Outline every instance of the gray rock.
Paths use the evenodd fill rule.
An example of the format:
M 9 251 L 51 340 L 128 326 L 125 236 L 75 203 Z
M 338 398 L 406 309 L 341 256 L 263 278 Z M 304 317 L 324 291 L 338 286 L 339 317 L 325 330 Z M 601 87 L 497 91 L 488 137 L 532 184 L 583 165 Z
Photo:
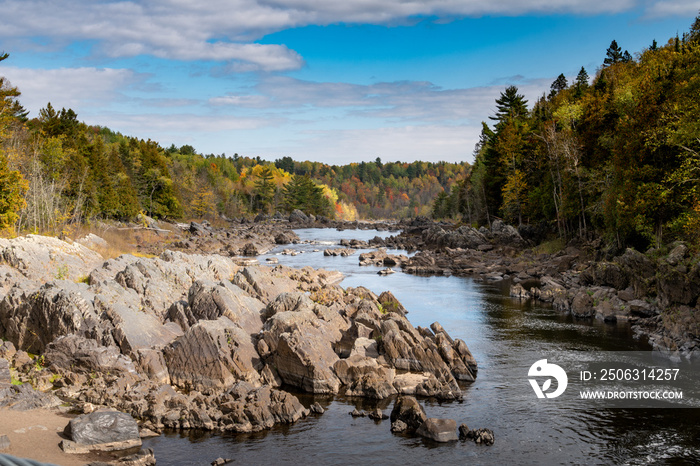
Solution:
M 170 376 L 168 370 L 162 351 L 154 349 L 141 349 L 137 351 L 137 359 L 139 371 L 155 382 L 165 384 L 170 384 L 171 382 Z
M 379 302 L 382 306 L 383 311 L 386 312 L 397 313 L 403 316 L 409 312 L 406 309 L 390 291 L 384 291 L 378 298 Z
M 16 353 L 16 349 L 13 343 L 9 341 L 2 341 L 0 344 L 0 358 L 4 358 L 10 361 Z
M 405 432 L 408 428 L 408 426 L 405 422 L 400 420 L 397 420 L 391 423 L 391 431 L 394 433 L 401 433 Z
M 86 284 L 60 280 L 47 283 L 38 290 L 25 290 L 13 289 L 0 303 L 0 335 L 9 340 L 18 348 L 35 353 L 43 353 L 47 345 L 57 337 L 69 334 L 91 335 L 98 338 L 108 333 L 93 305 L 94 295 Z
M 218 283 L 207 281 L 197 280 L 188 291 L 188 301 L 193 317 L 197 320 L 215 320 L 222 316 L 227 318 L 251 335 L 257 334 L 262 330 L 263 324 L 261 318 L 261 313 L 265 306 L 260 300 L 252 297 L 238 286 L 226 281 Z
M 274 389 L 268 386 L 264 386 L 257 388 L 252 388 L 244 382 L 239 382 L 226 394 L 221 397 L 219 405 L 223 415 L 220 421 L 226 431 L 235 432 L 256 432 L 270 428 L 276 424 L 290 424 L 308 415 L 309 411 L 303 407 L 297 398 L 287 392 Z
M 101 264 L 104 260 L 101 255 L 78 243 L 68 243 L 56 238 L 37 235 L 28 235 L 11 239 L 0 239 L 0 256 L 7 264 L 21 272 L 27 278 L 44 282 L 56 279 L 75 280 L 86 275 L 93 269 Z
M 412 432 L 419 428 L 425 421 L 427 417 L 423 409 L 415 397 L 409 396 L 399 396 L 396 401 L 392 410 L 390 417 L 392 424 L 398 421 L 404 422 L 407 426 L 407 430 Z
M 103 372 L 128 373 L 137 374 L 132 360 L 120 353 L 119 349 L 114 346 L 101 346 L 94 340 L 89 340 L 84 337 L 76 335 L 68 335 L 59 337 L 48 345 L 44 354 L 47 364 L 66 370 L 70 370 L 74 372 Z
M 225 389 L 232 386 L 235 382 L 241 380 L 259 384 L 260 376 L 257 370 L 262 368 L 259 356 L 248 333 L 226 317 L 221 317 L 215 321 L 203 320 L 190 328 L 185 334 L 163 350 L 164 358 L 173 384 L 186 390 L 197 390 L 208 393 Z
M 306 223 L 310 222 L 310 218 L 300 210 L 299 209 L 295 209 L 289 216 L 289 222 L 292 223 Z
M 376 421 L 382 421 L 380 420 L 388 419 L 389 415 L 388 417 L 378 406 L 377 408 L 369 413 L 368 417 Z
M 89 414 L 81 415 L 71 420 L 65 429 L 64 434 L 71 440 L 80 445 L 95 446 L 93 445 L 136 440 L 140 443 L 140 437 L 137 422 L 129 415 L 125 413 L 114 411 L 98 411 Z
M 485 428 L 475 429 L 470 430 L 465 424 L 461 424 L 459 428 L 459 436 L 460 440 L 465 440 L 469 439 L 473 440 L 476 444 L 493 445 L 495 442 L 495 437 L 493 431 L 490 429 Z
M 24 384 L 18 386 L 14 385 L 4 388 L 0 388 L 0 407 L 6 407 L 18 411 L 24 411 L 41 408 L 52 408 L 62 404 L 62 400 L 51 393 L 47 393 L 36 391 L 28 384 Z
M 571 312 L 574 316 L 579 317 L 592 317 L 595 313 L 594 306 L 594 302 L 592 296 L 585 290 L 580 290 L 574 297 L 571 303 Z
M 310 411 L 313 413 L 318 414 L 323 414 L 325 411 L 323 407 L 318 402 L 314 402 L 310 407 Z
M 246 267 L 235 275 L 233 279 L 233 283 L 254 297 L 266 304 L 278 296 L 279 294 L 297 289 L 297 283 L 284 275 L 275 273 L 273 269 L 262 266 L 257 267 Z
M 449 442 L 458 440 L 456 421 L 451 419 L 445 419 L 429 418 L 417 429 L 416 434 L 429 439 L 439 442 Z

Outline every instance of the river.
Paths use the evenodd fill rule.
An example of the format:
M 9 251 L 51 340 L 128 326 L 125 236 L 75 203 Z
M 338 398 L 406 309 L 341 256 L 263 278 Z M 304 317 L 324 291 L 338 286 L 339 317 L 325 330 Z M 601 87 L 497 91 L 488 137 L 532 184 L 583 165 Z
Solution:
M 263 264 L 267 257 L 275 256 L 281 264 L 297 267 L 308 266 L 342 271 L 346 276 L 341 286 L 365 286 L 377 294 L 389 289 L 409 311 L 408 317 L 413 325 L 427 326 L 438 320 L 453 338 L 461 338 L 467 343 L 479 365 L 477 381 L 465 387 L 464 401 L 441 403 L 421 399 L 428 417 L 451 418 L 472 428 L 488 427 L 495 432 L 496 443 L 489 448 L 469 441 L 443 444 L 391 434 L 389 420 L 379 422 L 347 415 L 355 408 L 366 409 L 374 407 L 373 401 L 341 397 L 315 397 L 295 392 L 305 405 L 318 401 L 327 411 L 321 416 L 311 416 L 290 426 L 281 426 L 260 434 L 223 436 L 206 433 L 170 433 L 145 441 L 144 446 L 153 448 L 159 465 L 206 465 L 218 457 L 235 459 L 236 464 L 364 464 L 371 462 L 390 465 L 433 464 L 700 464 L 700 409 L 641 409 L 597 408 L 580 401 L 550 403 L 535 398 L 523 370 L 549 353 L 575 357 L 601 351 L 647 351 L 651 349 L 645 340 L 634 339 L 628 324 L 608 324 L 593 320 L 577 320 L 553 310 L 510 298 L 506 284 L 485 283 L 462 277 L 423 277 L 399 273 L 378 277 L 376 267 L 358 267 L 358 253 L 347 257 L 323 257 L 323 249 L 337 246 L 339 239 L 370 239 L 376 235 L 389 236 L 389 232 L 309 229 L 295 231 L 305 243 L 291 247 L 304 253 L 295 256 L 279 254 L 283 247 L 259 258 Z M 394 402 L 386 399 L 380 406 L 388 414 Z

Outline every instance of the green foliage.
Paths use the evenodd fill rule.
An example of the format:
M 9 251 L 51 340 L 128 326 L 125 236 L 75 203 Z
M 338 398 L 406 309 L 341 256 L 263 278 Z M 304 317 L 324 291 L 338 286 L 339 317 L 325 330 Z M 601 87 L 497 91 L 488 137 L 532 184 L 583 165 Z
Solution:
M 700 244 L 700 67 L 700 44 L 697 39 L 700 20 L 696 18 L 690 33 L 669 41 L 666 46 L 655 46 L 641 52 L 636 61 L 613 40 L 606 52 L 602 67 L 589 86 L 588 73 L 583 67 L 571 87 L 561 75 L 553 84 L 550 96 L 539 99 L 531 109 L 524 112 L 515 87 L 511 86 L 497 98 L 493 129 L 484 123 L 480 141 L 475 151 L 475 163 L 460 182 L 456 192 L 436 194 L 432 213 L 438 217 L 468 218 L 470 223 L 488 224 L 496 214 L 507 220 L 546 226 L 548 232 L 565 241 L 575 236 L 601 235 L 618 248 L 633 246 L 640 250 L 677 239 Z
M 54 274 L 55 278 L 59 280 L 63 280 L 68 279 L 69 273 L 68 265 L 64 264 L 58 267 L 56 273 Z
M 16 170 L 9 169 L 7 158 L 0 151 L 0 229 L 9 227 L 15 224 L 19 217 L 19 212 L 26 204 L 24 195 L 28 187 L 26 182 L 20 173 Z
M 307 175 L 294 175 L 291 180 L 284 188 L 284 197 L 283 204 L 286 211 L 290 212 L 293 210 L 298 209 L 308 214 L 328 216 L 332 214 L 333 207 L 328 199 L 324 196 L 323 189 L 319 186 Z

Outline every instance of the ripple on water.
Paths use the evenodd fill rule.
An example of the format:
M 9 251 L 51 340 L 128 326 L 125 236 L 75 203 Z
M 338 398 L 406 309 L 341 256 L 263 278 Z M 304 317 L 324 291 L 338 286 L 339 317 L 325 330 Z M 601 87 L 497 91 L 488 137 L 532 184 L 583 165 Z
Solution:
M 628 326 L 575 319 L 548 308 L 508 297 L 507 283 L 484 284 L 460 277 L 420 277 L 398 273 L 378 279 L 375 267 L 358 267 L 358 256 L 324 258 L 319 246 L 334 245 L 342 239 L 361 239 L 366 241 L 376 236 L 387 237 L 390 232 L 318 230 L 297 230 L 300 239 L 317 242 L 279 247 L 273 255 L 288 247 L 302 250 L 306 253 L 295 256 L 277 255 L 281 264 L 299 267 L 307 265 L 339 270 L 347 276 L 342 286 L 365 286 L 377 293 L 389 289 L 409 310 L 408 318 L 413 325 L 428 326 L 437 319 L 454 338 L 463 338 L 478 361 L 479 371 L 476 382 L 466 387 L 464 402 L 439 403 L 429 400 L 422 401 L 428 416 L 451 418 L 472 428 L 487 427 L 494 430 L 497 442 L 490 448 L 467 442 L 439 445 L 419 439 L 391 434 L 388 421 L 377 423 L 366 418 L 353 418 L 347 414 L 355 408 L 370 409 L 373 405 L 371 401 L 339 397 L 332 399 L 299 395 L 307 406 L 316 399 L 327 409 L 325 414 L 308 418 L 289 426 L 279 426 L 259 434 L 230 436 L 170 434 L 145 441 L 145 445 L 155 448 L 159 464 L 207 464 L 218 457 L 233 458 L 240 464 L 339 464 L 379 462 L 383 465 L 430 464 L 645 464 L 681 462 L 700 464 L 700 409 L 636 410 L 593 409 L 575 402 L 545 403 L 534 397 L 526 376 L 527 368 L 544 354 L 561 354 L 571 361 L 585 362 L 587 355 L 594 351 L 642 350 L 649 347 L 643 342 L 633 340 Z M 385 401 L 382 408 L 389 412 L 391 401 Z

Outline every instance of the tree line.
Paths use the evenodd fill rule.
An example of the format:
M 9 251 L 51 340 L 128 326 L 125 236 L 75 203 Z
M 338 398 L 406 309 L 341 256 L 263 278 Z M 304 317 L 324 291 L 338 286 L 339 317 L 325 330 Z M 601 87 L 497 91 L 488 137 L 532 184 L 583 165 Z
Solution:
M 484 123 L 479 143 L 475 149 L 475 161 L 466 176 L 453 185 L 450 191 L 439 193 L 433 204 L 432 215 L 437 218 L 453 217 L 472 224 L 488 224 L 497 217 L 514 224 L 533 226 L 562 238 L 602 236 L 617 247 L 634 246 L 641 249 L 677 240 L 685 240 L 697 244 L 700 237 L 700 59 L 700 19 L 698 15 L 688 33 L 671 39 L 662 47 L 655 41 L 633 57 L 613 40 L 592 80 L 583 66 L 571 84 L 563 74 L 553 82 L 549 93 L 538 98 L 531 108 L 515 86 L 508 86 L 496 101 L 497 112 L 491 117 L 492 125 Z
M 465 175 L 469 166 L 465 163 L 394 162 L 382 163 L 381 159 L 339 166 L 307 161 L 301 162 L 285 157 L 270 162 L 254 157 L 200 154 L 191 145 L 163 147 L 155 141 L 130 137 L 104 127 L 85 124 L 72 109 L 56 109 L 49 103 L 32 119 L 21 104 L 19 89 L 0 76 L 0 228 L 14 228 L 16 232 L 59 232 L 65 225 L 103 219 L 134 220 L 140 213 L 160 219 L 232 218 L 301 210 L 309 214 L 352 220 L 359 218 L 387 218 L 429 214 L 433 198 Z M 0 61 L 7 59 L 9 54 L 2 53 Z

